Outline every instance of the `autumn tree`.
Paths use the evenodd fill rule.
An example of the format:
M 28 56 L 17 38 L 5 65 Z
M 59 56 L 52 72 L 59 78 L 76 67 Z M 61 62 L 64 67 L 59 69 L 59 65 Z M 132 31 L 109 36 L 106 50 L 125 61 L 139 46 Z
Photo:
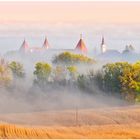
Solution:
M 115 93 L 113 92 L 118 93 L 127 100 L 132 102 L 132 101 L 138 100 L 140 92 L 140 62 L 134 63 L 135 64 L 130 64 L 126 62 L 118 62 L 116 63 L 106 64 L 103 68 L 103 83 L 104 89 L 106 92 Z
M 123 73 L 120 77 L 120 79 L 122 86 L 122 92 L 126 99 L 126 100 L 133 101 L 136 99 L 134 98 L 139 98 L 140 90 L 140 62 L 136 62 L 138 63 L 132 64 L 128 67 L 124 68 Z

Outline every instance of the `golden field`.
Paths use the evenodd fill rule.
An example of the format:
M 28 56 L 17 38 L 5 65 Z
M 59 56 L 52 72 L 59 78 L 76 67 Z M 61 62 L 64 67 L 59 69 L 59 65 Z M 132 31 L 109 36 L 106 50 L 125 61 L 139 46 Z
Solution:
M 117 107 L 97 109 L 79 109 L 78 111 L 74 110 L 52 111 L 42 112 L 26 113 L 6 114 L 0 115 L 1 124 L 0 127 L 0 137 L 3 138 L 140 138 L 140 108 L 137 104 L 137 106 L 121 107 Z

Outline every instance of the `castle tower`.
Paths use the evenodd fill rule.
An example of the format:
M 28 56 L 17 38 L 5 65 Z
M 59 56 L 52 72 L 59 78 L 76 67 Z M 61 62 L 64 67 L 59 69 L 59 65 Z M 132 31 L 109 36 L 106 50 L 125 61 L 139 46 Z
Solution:
M 76 46 L 75 50 L 76 50 L 83 53 L 87 53 L 87 49 L 85 44 L 82 38 L 82 33 L 80 36 L 80 39 L 77 45 Z
M 101 53 L 105 53 L 106 51 L 106 47 L 104 39 L 104 37 L 102 37 L 101 48 Z
M 21 51 L 19 52 L 24 52 L 25 53 L 29 51 L 29 47 L 25 39 L 24 40 L 19 50 Z
M 46 37 L 43 44 L 42 48 L 45 49 L 49 49 L 50 47 L 50 46 L 48 42 L 47 37 Z

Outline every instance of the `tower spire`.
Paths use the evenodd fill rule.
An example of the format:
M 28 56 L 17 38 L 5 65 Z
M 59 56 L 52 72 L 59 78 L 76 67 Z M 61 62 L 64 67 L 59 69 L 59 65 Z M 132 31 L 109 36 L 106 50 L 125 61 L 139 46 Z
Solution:
M 102 44 L 101 42 L 102 45 L 105 44 L 104 37 L 103 35 L 102 38 Z
M 47 49 L 51 47 L 50 46 L 47 39 L 47 36 L 46 36 L 43 44 L 43 48 Z
M 101 47 L 101 52 L 102 54 L 106 52 L 106 47 L 105 43 L 104 36 L 102 36 Z

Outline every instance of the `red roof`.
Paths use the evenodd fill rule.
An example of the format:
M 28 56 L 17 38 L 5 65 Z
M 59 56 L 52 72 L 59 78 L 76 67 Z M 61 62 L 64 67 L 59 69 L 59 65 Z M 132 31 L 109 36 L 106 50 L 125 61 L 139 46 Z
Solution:
M 75 49 L 82 52 L 87 52 L 87 49 L 85 44 L 82 38 L 81 37 Z
M 26 51 L 30 48 L 29 47 L 25 39 L 24 40 L 20 48 L 21 51 Z
M 47 38 L 46 36 L 44 43 L 43 44 L 43 48 L 47 48 L 46 49 L 50 48 L 50 46 L 48 42 Z

